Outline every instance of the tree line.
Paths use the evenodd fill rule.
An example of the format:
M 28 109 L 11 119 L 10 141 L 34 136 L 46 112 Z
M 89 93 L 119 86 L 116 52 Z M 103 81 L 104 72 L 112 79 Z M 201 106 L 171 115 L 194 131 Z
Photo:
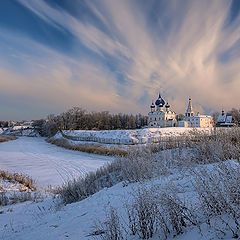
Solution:
M 32 125 L 39 131 L 42 136 L 53 136 L 59 129 L 66 130 L 105 130 L 128 129 L 133 129 L 140 128 L 147 125 L 147 116 L 139 114 L 135 115 L 118 113 L 119 114 L 112 114 L 107 111 L 97 112 L 88 112 L 87 110 L 77 107 L 73 107 L 67 111 L 57 115 L 51 114 L 45 119 L 35 120 Z M 228 115 L 232 115 L 234 123 L 238 126 L 240 126 L 240 109 L 233 108 L 227 112 Z M 0 121 L 0 128 L 9 127 L 10 122 L 6 121 Z M 181 120 L 185 118 L 183 114 L 177 114 L 177 120 Z M 215 120 L 220 113 L 216 112 L 212 114 Z
M 133 129 L 140 128 L 147 125 L 147 116 L 141 115 L 142 114 L 132 115 L 119 113 L 117 114 L 112 114 L 107 111 L 99 112 L 88 112 L 87 110 L 77 107 L 75 107 L 67 111 L 58 115 L 54 115 L 52 114 L 48 116 L 46 120 L 43 119 L 34 121 L 33 126 L 39 129 L 41 135 L 46 136 L 51 136 L 55 134 L 59 129 L 64 130 L 105 130 L 128 129 Z

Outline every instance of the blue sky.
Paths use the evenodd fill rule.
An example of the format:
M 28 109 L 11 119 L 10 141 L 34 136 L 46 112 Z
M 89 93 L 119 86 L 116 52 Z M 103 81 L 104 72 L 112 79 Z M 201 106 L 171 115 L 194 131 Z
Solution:
M 20 0 L 2 0 L 0 6 L 0 119 L 6 120 L 13 119 L 35 119 L 43 117 L 50 113 L 58 113 L 74 106 L 80 106 L 87 109 L 97 111 L 108 110 L 112 112 L 142 113 L 147 114 L 152 100 L 156 98 L 159 90 L 177 113 L 184 113 L 190 95 L 194 104 L 195 110 L 204 113 L 224 109 L 228 110 L 234 107 L 239 107 L 240 97 L 240 1 L 216 0 L 147 0 L 94 0 L 90 1 L 76 0 L 36 0 L 32 1 Z

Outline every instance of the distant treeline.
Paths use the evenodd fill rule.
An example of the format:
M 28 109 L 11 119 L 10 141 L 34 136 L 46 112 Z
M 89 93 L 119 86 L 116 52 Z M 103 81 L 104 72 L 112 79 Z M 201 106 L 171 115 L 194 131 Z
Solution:
M 147 125 L 147 117 L 140 114 L 134 115 L 124 114 L 118 113 L 120 114 L 112 114 L 106 111 L 100 112 L 89 112 L 79 107 L 75 107 L 67 111 L 58 115 L 52 115 L 52 114 L 48 116 L 47 120 L 38 120 L 34 121 L 33 126 L 39 129 L 41 135 L 47 136 L 51 136 L 55 134 L 59 129 L 66 130 L 104 130 L 127 129 L 133 129 L 140 128 Z
M 147 116 L 139 114 L 135 115 L 118 113 L 120 114 L 112 114 L 107 111 L 99 112 L 88 112 L 87 110 L 77 107 L 75 107 L 67 111 L 58 115 L 54 115 L 52 114 L 47 117 L 47 120 L 43 119 L 37 120 L 34 121 L 32 126 L 36 128 L 42 136 L 53 136 L 59 129 L 66 130 L 104 130 L 127 129 L 133 129 L 140 128 L 147 125 Z M 240 109 L 231 108 L 233 109 L 226 113 L 233 116 L 233 120 L 236 125 L 240 127 Z M 9 127 L 13 123 L 6 121 L 0 121 L 0 128 Z M 212 115 L 215 121 L 220 113 L 215 111 Z M 177 120 L 181 120 L 185 118 L 183 114 L 177 114 Z

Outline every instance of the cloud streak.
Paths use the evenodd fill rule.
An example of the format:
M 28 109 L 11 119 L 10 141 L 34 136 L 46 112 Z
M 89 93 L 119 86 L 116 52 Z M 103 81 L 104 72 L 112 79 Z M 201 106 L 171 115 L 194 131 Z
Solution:
M 105 110 L 147 113 L 149 103 L 156 93 L 160 89 L 177 112 L 184 112 L 188 96 L 192 97 L 197 109 L 218 110 L 222 108 L 240 107 L 236 104 L 240 101 L 238 90 L 240 86 L 240 19 L 238 15 L 232 22 L 228 22 L 231 11 L 231 2 L 223 0 L 183 1 L 128 1 L 107 0 L 86 2 L 87 9 L 98 21 L 87 21 L 63 8 L 50 6 L 44 0 L 32 1 L 18 0 L 23 6 L 49 25 L 62 32 L 70 32 L 76 39 L 71 48 L 76 49 L 76 55 L 72 56 L 65 52 L 60 52 L 23 37 L 22 44 L 31 41 L 30 49 L 40 53 L 44 52 L 43 57 L 39 60 L 35 53 L 30 56 L 31 61 L 37 60 L 38 67 L 27 68 L 28 63 L 25 58 L 26 70 L 20 74 L 12 69 L 1 68 L 1 90 L 11 93 L 13 97 L 17 95 L 27 95 L 31 98 L 36 98 L 42 107 L 49 101 L 52 105 L 53 110 L 80 104 L 93 110 Z M 11 84 L 18 85 L 16 92 L 11 90 Z M 80 46 L 90 53 L 81 54 Z M 79 7 L 79 2 L 74 0 L 75 8 Z M 9 81 L 3 84 L 3 77 Z M 38 88 L 45 94 L 38 94 Z

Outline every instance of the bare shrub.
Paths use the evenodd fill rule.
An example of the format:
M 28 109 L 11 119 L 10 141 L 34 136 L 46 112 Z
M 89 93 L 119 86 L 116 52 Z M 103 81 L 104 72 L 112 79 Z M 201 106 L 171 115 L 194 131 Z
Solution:
M 125 181 L 132 182 L 139 182 L 143 181 L 152 177 L 155 171 L 154 170 L 157 164 L 157 160 L 154 156 L 153 154 L 145 152 L 146 151 L 132 151 L 125 157 L 119 158 L 121 163 L 121 168 L 123 175 Z
M 194 146 L 193 147 L 195 151 L 196 157 L 196 161 L 200 163 L 204 163 L 215 162 L 223 161 L 229 159 L 239 159 L 240 157 L 240 129 L 238 128 L 232 128 L 230 129 L 217 129 L 213 130 L 209 136 L 210 137 L 205 137 Z
M 154 153 L 150 147 L 142 147 L 131 151 L 125 156 L 117 156 L 113 162 L 101 168 L 94 173 L 89 173 L 84 177 L 71 181 L 58 189 L 57 194 L 62 198 L 65 203 L 75 202 L 83 199 L 95 193 L 105 187 L 110 187 L 123 180 L 126 183 L 139 182 L 143 182 L 154 177 L 162 175 L 169 174 L 175 170 L 187 169 L 198 164 L 204 164 L 224 161 L 230 158 L 240 158 L 240 129 L 228 129 L 226 130 L 218 130 L 209 134 L 199 132 L 199 138 L 198 136 L 198 132 L 194 130 L 191 136 L 183 136 L 185 142 L 177 144 L 181 146 L 176 149 L 167 150 Z
M 0 194 L 0 206 L 4 206 L 18 203 L 23 202 L 29 201 L 36 202 L 41 200 L 41 196 L 40 192 L 24 191 L 25 192 L 15 191 L 13 193 L 9 193 L 6 191 L 1 191 Z
M 151 188 L 151 190 L 146 188 L 138 188 L 135 195 L 132 203 L 130 204 L 126 204 L 126 208 L 128 215 L 128 219 L 129 221 L 128 226 L 132 235 L 136 235 L 137 234 L 140 238 L 144 239 L 148 239 L 153 237 L 154 233 L 158 230 L 159 220 L 159 213 L 160 215 L 158 203 L 155 193 L 154 195 Z
M 117 212 L 115 208 L 111 207 L 110 208 L 106 213 L 105 219 L 102 223 L 100 222 L 95 224 L 94 229 L 95 229 L 94 232 L 90 233 L 89 236 L 92 236 L 96 238 L 99 238 L 103 240 L 123 240 L 123 231 L 124 231 Z
M 234 165 L 221 163 L 214 170 L 210 171 L 206 170 L 196 171 L 194 173 L 194 181 L 193 183 L 197 192 L 199 196 L 200 201 L 202 210 L 205 218 L 206 223 L 211 227 L 214 227 L 218 231 L 224 232 L 223 227 L 227 230 L 232 232 L 234 238 L 239 238 L 240 220 L 240 206 L 239 202 L 240 198 L 240 169 L 239 165 Z
M 177 196 L 172 193 L 159 192 L 153 187 L 147 189 L 143 188 L 135 194 L 132 210 L 128 210 L 129 225 L 131 230 L 136 224 L 135 230 L 142 239 L 148 239 L 153 237 L 154 233 L 158 233 L 159 236 L 166 238 L 169 234 L 176 235 L 182 233 L 184 228 L 191 225 L 197 225 L 196 217 L 194 216 L 193 211 L 188 208 L 185 203 L 180 200 Z M 133 225 L 134 221 L 137 223 Z
M 178 197 L 174 193 L 168 194 L 169 193 L 164 193 L 160 196 L 160 200 L 162 211 L 163 220 L 165 217 L 164 224 L 168 226 L 168 230 L 174 234 L 175 235 L 177 235 L 182 234 L 185 227 L 192 225 L 197 226 L 198 222 L 193 209 L 189 209 L 185 203 Z
M 110 208 L 106 218 L 101 224 L 101 222 L 94 226 L 94 231 L 90 235 L 95 237 L 97 239 L 129 239 L 130 236 L 136 236 L 141 239 L 149 239 L 155 236 L 159 236 L 160 239 L 166 239 L 170 236 L 175 236 L 182 233 L 184 229 L 192 225 L 197 225 L 198 223 L 193 210 L 187 208 L 186 204 L 173 194 L 161 193 L 154 187 L 142 187 L 137 188 L 133 194 L 133 198 L 125 204 L 125 209 L 127 214 L 128 222 L 124 221 L 121 215 L 114 209 Z M 118 238 L 112 236 L 121 236 Z
M 62 186 L 57 188 L 55 192 L 62 200 L 65 204 L 66 204 L 82 200 L 106 187 L 110 187 L 119 182 L 123 180 L 122 174 L 121 171 L 121 164 L 118 160 L 113 162 L 108 164 L 108 165 L 101 167 L 94 172 L 89 173 L 85 176 L 68 182 Z
M 6 195 L 6 192 L 1 191 L 0 194 L 0 206 L 3 206 L 8 205 L 9 201 L 9 199 Z

